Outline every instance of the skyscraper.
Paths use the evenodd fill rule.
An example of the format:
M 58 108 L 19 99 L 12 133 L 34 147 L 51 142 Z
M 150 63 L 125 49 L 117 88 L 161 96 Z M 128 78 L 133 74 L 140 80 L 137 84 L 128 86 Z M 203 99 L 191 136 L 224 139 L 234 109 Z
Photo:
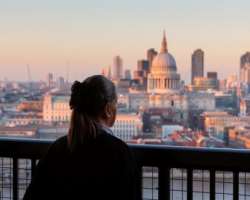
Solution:
M 115 56 L 113 60 L 113 79 L 114 79 L 118 80 L 123 78 L 123 62 L 121 57 L 119 56 Z
M 246 63 L 250 63 L 250 52 L 247 52 L 241 56 L 240 61 L 240 67 L 243 68 Z
M 53 78 L 53 74 L 52 73 L 48 73 L 47 76 L 47 87 L 51 89 L 54 85 L 54 84 L 53 81 L 54 83 Z
M 149 73 L 149 61 L 147 60 L 138 60 L 137 63 L 137 70 L 140 71 L 146 71 L 144 72 Z
M 240 79 L 241 83 L 246 84 L 250 84 L 250 52 L 247 52 L 241 56 L 240 61 Z
M 151 48 L 147 50 L 147 59 L 149 63 L 149 67 L 153 66 L 152 65 L 153 60 L 156 55 L 157 55 L 157 51 L 153 48 Z
M 61 90 L 65 89 L 65 81 L 63 77 L 61 76 L 59 76 L 57 80 L 57 88 Z
M 142 88 L 146 90 L 147 86 L 147 77 L 149 73 L 149 64 L 148 60 L 145 60 L 141 59 L 143 60 L 138 60 L 137 63 L 137 70 L 134 71 L 134 79 L 137 80 Z
M 204 52 L 200 49 L 198 49 L 194 51 L 192 55 L 192 61 L 191 78 L 191 82 L 193 85 L 194 81 L 194 78 L 197 77 L 203 77 L 204 75 Z

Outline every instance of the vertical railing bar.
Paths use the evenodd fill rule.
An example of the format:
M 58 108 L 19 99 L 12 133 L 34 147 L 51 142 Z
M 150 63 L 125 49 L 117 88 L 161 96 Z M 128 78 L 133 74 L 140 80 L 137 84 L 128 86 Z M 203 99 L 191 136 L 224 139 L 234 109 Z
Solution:
M 243 174 L 245 174 L 244 178 L 245 176 L 244 181 L 245 181 L 244 184 L 245 182 L 244 187 L 244 193 L 246 196 L 247 192 L 246 194 L 247 188 L 246 190 L 247 186 L 247 181 L 246 172 Z
M 183 195 L 184 197 L 184 174 L 183 176 L 184 172 L 184 169 L 181 169 L 181 199 L 183 200 L 184 199 Z
M 3 175 L 4 171 L 4 158 L 1 158 L 1 172 Z M 1 188 L 0 199 L 3 198 L 4 185 L 2 184 L 1 183 Z M 2 174 L 1 178 L 1 182 L 4 183 L 4 177 Z
M 162 166 L 160 166 L 159 169 L 158 183 L 159 187 L 158 193 L 159 197 L 159 200 L 170 200 L 170 169 L 166 167 Z
M 141 200 L 143 199 L 143 183 L 142 185 L 143 179 L 143 166 L 138 166 L 137 170 L 136 183 L 136 188 L 137 186 L 136 191 L 136 199 Z
M 154 195 L 154 168 L 152 165 L 152 172 L 151 176 L 152 174 L 151 179 L 152 179 L 151 184 L 152 191 L 151 196 L 153 200 L 154 198 L 153 199 Z
M 36 165 L 36 159 L 31 159 L 31 178 L 33 178 L 35 173 Z
M 222 184 L 222 190 L 223 196 L 223 200 L 225 200 L 225 173 L 223 170 L 222 175 L 222 181 L 223 179 Z
M 192 200 L 193 198 L 193 169 L 189 168 L 188 170 L 187 168 L 187 200 Z
M 167 196 L 166 200 L 170 200 L 170 170 L 172 169 L 168 168 L 164 170 L 166 170 L 166 182 L 167 180 L 166 188 Z
M 173 200 L 174 194 L 174 183 L 173 185 L 174 179 L 174 169 L 172 169 L 174 168 L 170 169 L 170 173 L 171 173 L 170 177 L 171 191 L 171 197 Z
M 239 198 L 239 172 L 235 171 L 233 173 L 233 200 L 238 200 Z
M 18 160 L 17 158 L 13 158 L 13 166 L 12 171 L 13 175 L 12 179 L 13 185 L 13 189 L 12 187 L 13 191 L 13 200 L 18 200 Z
M 215 200 L 215 170 L 211 169 L 213 170 L 210 170 L 210 200 Z

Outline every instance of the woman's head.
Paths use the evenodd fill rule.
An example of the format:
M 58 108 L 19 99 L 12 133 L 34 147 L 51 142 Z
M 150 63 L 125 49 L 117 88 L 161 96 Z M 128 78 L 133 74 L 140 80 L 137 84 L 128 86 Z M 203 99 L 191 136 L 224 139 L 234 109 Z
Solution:
M 113 83 L 109 80 L 103 76 L 99 75 L 95 75 L 87 78 L 83 82 L 75 81 L 72 87 L 70 103 L 70 107 L 72 110 L 72 114 L 70 127 L 69 132 L 69 141 L 71 145 L 75 143 L 81 143 L 85 140 L 87 140 L 95 137 L 97 133 L 97 125 L 99 124 L 111 127 L 114 123 L 116 116 L 116 105 L 117 97 L 115 87 Z

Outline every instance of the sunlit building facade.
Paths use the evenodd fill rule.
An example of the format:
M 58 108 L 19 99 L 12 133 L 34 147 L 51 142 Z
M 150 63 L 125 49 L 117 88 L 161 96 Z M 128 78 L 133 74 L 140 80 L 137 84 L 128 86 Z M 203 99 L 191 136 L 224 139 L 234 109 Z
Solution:
M 43 105 L 43 120 L 46 122 L 67 122 L 70 120 L 71 112 L 69 105 L 70 96 L 69 95 L 61 94 L 48 94 L 44 96 Z
M 129 141 L 136 137 L 140 135 L 142 130 L 142 122 L 141 117 L 135 114 L 118 114 L 114 125 L 112 128 L 113 134 L 124 141 Z

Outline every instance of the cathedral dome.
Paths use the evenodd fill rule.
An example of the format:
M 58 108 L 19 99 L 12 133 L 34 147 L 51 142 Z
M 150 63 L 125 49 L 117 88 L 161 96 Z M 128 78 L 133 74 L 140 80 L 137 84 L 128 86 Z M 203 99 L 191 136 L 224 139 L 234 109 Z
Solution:
M 165 33 L 164 31 L 164 35 L 161 46 L 161 50 L 160 52 L 153 60 L 151 69 L 151 73 L 167 73 L 176 72 L 177 70 L 176 63 L 174 57 L 169 53 L 168 53 L 166 37 L 165 38 Z
M 170 53 L 166 52 L 161 52 L 155 57 L 152 63 L 151 72 L 152 73 L 165 73 L 176 72 L 177 70 L 176 63 L 174 58 Z
M 164 34 L 163 39 L 162 41 L 160 53 L 156 55 L 153 61 L 150 69 L 150 73 L 148 75 L 147 86 L 148 90 L 146 90 L 150 93 L 166 94 L 167 93 L 175 93 L 179 91 L 180 85 L 180 76 L 177 72 L 176 62 L 173 56 L 169 53 L 168 53 L 166 37 L 165 36 L 165 31 Z

